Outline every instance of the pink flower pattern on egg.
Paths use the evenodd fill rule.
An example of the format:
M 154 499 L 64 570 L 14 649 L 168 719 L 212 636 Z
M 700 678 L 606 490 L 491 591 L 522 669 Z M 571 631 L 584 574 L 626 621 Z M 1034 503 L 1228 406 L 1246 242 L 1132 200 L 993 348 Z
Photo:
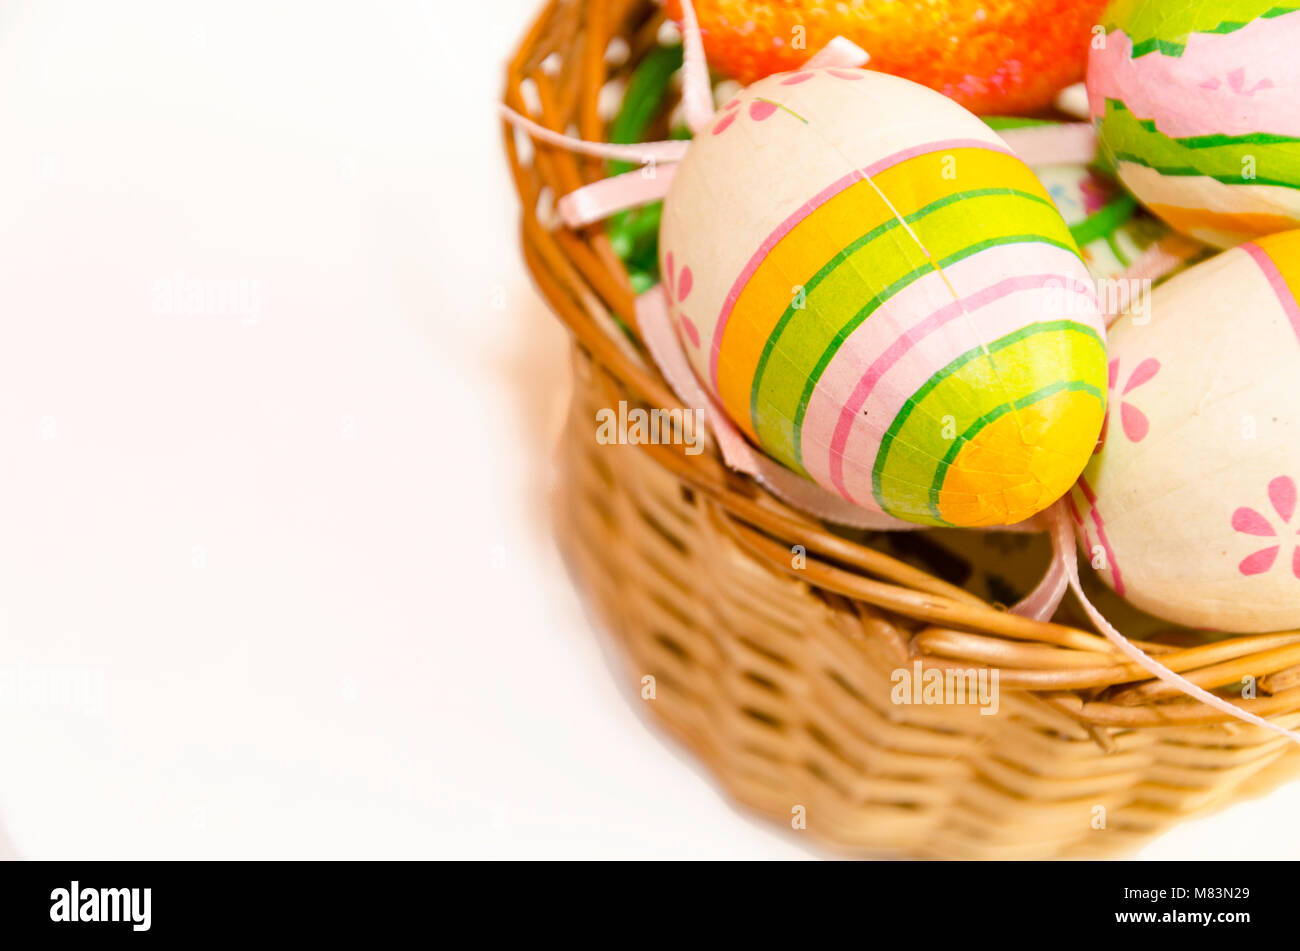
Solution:
M 1296 482 L 1291 477 L 1283 475 L 1273 479 L 1268 486 L 1269 500 L 1280 524 L 1251 507 L 1243 506 L 1236 509 L 1231 518 L 1232 527 L 1239 533 L 1260 538 L 1278 538 L 1280 533 L 1288 533 L 1298 504 Z M 1241 575 L 1250 576 L 1262 574 L 1270 570 L 1276 562 L 1283 546 L 1279 543 L 1259 549 L 1242 560 L 1238 567 Z M 1291 565 L 1292 573 L 1300 580 L 1300 545 L 1293 542 Z
M 680 273 L 675 272 L 673 255 L 670 251 L 665 258 L 665 277 L 669 299 L 676 304 L 675 308 L 680 331 L 693 347 L 698 349 L 700 345 L 700 337 L 696 325 L 684 312 L 682 305 L 693 289 L 693 275 L 689 266 L 682 266 Z
M 1275 88 L 1273 81 L 1267 77 L 1257 82 L 1249 88 L 1246 89 L 1245 70 L 1242 66 L 1233 70 L 1227 74 L 1227 84 L 1232 93 L 1248 97 L 1254 95 L 1256 91 Z M 1199 84 L 1200 88 L 1213 91 L 1221 88 L 1223 84 L 1218 78 L 1212 78 Z
M 805 70 L 793 73 L 781 81 L 782 86 L 795 86 L 808 81 L 820 74 L 828 75 L 841 80 L 860 80 L 866 75 L 860 71 L 837 69 L 826 69 L 821 71 Z M 755 98 L 749 102 L 746 112 L 753 121 L 760 122 L 770 119 L 779 109 L 784 109 L 800 121 L 807 121 L 774 100 L 762 98 Z M 725 104 L 721 111 L 722 115 L 713 126 L 711 134 L 715 136 L 722 134 L 733 125 L 742 112 L 739 108 L 741 101 L 738 97 Z
M 1160 362 L 1154 358 L 1147 358 L 1140 362 L 1130 375 L 1124 387 L 1118 395 L 1121 425 L 1126 437 L 1133 443 L 1141 442 L 1149 433 L 1150 421 L 1144 412 L 1127 400 L 1129 394 L 1156 376 L 1160 369 Z M 1108 433 L 1111 411 L 1117 400 L 1115 393 L 1119 378 L 1120 362 L 1117 358 L 1109 363 L 1109 386 L 1111 396 L 1098 443 L 1098 452 L 1104 444 Z
M 713 127 L 711 134 L 715 136 L 719 135 L 726 131 L 734 122 L 739 114 L 737 108 L 740 104 L 740 99 L 733 99 L 724 106 L 722 111 L 723 115 Z

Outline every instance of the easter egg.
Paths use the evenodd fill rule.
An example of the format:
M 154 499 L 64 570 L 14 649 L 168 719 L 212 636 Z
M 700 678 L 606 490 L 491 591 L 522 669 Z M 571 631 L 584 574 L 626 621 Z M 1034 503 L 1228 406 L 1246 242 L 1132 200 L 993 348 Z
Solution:
M 1264 0 L 1118 0 L 1106 11 L 1106 34 L 1095 39 L 1087 70 L 1088 95 L 1103 157 L 1113 164 L 1122 183 L 1147 207 L 1177 229 L 1215 247 L 1229 247 L 1250 238 L 1300 226 L 1300 55 L 1300 7 Z
M 1092 284 L 1069 230 L 1040 182 L 987 125 L 947 98 L 907 80 L 864 70 L 825 68 L 775 75 L 747 88 L 697 134 L 664 199 L 659 254 L 670 311 L 694 373 L 734 423 L 775 460 L 854 503 L 918 524 L 968 526 L 1011 524 L 1032 516 L 1065 493 L 1089 459 L 1104 416 L 1106 365 L 1104 333 Z
M 1123 316 L 1111 327 L 1110 408 L 1103 445 L 1067 499 L 1081 547 L 1105 582 L 1134 605 L 1162 618 L 1189 626 L 1235 632 L 1262 632 L 1300 627 L 1300 518 L 1296 508 L 1300 477 L 1300 230 L 1265 237 L 1222 253 L 1170 279 L 1152 294 L 1148 315 Z
M 1034 112 L 1049 106 L 1059 89 L 1083 78 L 1091 29 L 1105 6 L 1105 0 L 857 0 L 851 4 L 834 0 L 694 0 L 710 64 L 745 84 L 776 72 L 795 69 L 836 36 L 845 36 L 871 54 L 871 68 L 908 78 L 947 95 L 977 113 Z M 680 20 L 680 3 L 671 0 L 668 11 Z

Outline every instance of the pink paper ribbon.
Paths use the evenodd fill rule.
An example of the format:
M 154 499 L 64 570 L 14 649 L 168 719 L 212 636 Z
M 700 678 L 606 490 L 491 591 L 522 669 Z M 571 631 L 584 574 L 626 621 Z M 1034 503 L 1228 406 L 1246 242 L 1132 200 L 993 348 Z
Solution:
M 557 204 L 562 220 L 571 228 L 578 228 L 630 208 L 646 204 L 666 196 L 676 171 L 676 164 L 666 164 L 652 169 L 637 169 L 581 187 L 564 196 Z
M 551 130 L 516 112 L 502 103 L 497 105 L 501 115 L 515 126 L 524 129 L 535 139 L 571 151 L 596 157 L 642 164 L 649 162 L 670 163 L 680 161 L 685 155 L 690 144 L 689 140 L 672 140 L 624 145 L 609 143 L 591 142 Z
M 1081 587 L 1073 529 L 1063 501 L 1059 501 L 1048 511 L 1053 534 L 1054 562 L 1062 562 L 1069 586 L 1095 627 L 1126 657 L 1163 682 L 1219 711 L 1238 719 L 1280 734 L 1300 745 L 1300 734 L 1247 711 L 1198 686 L 1154 659 L 1124 637 L 1087 598 Z
M 861 68 L 869 62 L 870 56 L 865 50 L 843 36 L 837 36 L 807 61 L 806 66 L 810 68 Z
M 1050 527 L 1053 547 L 1053 556 L 1048 569 L 1043 578 L 1031 593 L 1011 608 L 1012 613 L 1040 621 L 1050 621 L 1055 614 L 1068 588 L 1069 581 L 1064 553 L 1062 549 L 1063 544 L 1073 545 L 1073 533 L 1064 543 Z M 1063 504 L 1059 501 L 1054 505 L 1059 506 Z
M 1097 156 L 1097 143 L 1095 131 L 1091 123 L 1064 123 L 1002 130 L 998 134 L 1023 162 L 1032 167 L 1061 164 L 1091 164 Z
M 708 125 L 715 111 L 707 63 L 701 34 L 691 0 L 681 0 L 683 20 L 682 26 L 683 48 L 683 77 L 682 102 L 685 121 L 692 134 L 698 134 Z

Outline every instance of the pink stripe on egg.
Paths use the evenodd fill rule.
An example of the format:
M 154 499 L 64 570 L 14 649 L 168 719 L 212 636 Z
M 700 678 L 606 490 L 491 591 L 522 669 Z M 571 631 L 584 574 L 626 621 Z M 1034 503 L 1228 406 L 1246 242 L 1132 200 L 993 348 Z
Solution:
M 1020 291 L 1061 287 L 1062 277 L 1051 273 L 1009 278 L 966 298 L 954 301 L 935 311 L 892 343 L 880 357 L 864 373 L 841 412 L 830 447 L 831 478 L 836 488 L 848 497 L 843 475 L 843 453 L 858 413 L 882 377 L 917 343 L 958 317 L 966 316 Z M 1077 282 L 1069 287 L 1071 292 L 1087 296 L 1092 294 L 1092 288 Z M 1016 311 L 1017 325 L 1022 323 L 1022 314 Z
M 1090 515 L 1097 532 L 1097 538 L 1104 551 L 1111 574 L 1115 592 L 1122 597 L 1125 595 L 1125 587 L 1117 561 L 1107 537 L 1103 520 L 1097 509 L 1097 498 L 1085 476 L 1081 476 L 1076 484 L 1083 493 L 1090 506 Z
M 735 280 L 725 299 L 714 331 L 710 354 L 710 377 L 714 391 L 718 390 L 718 364 L 723 336 L 734 306 L 747 283 L 773 248 L 805 218 L 823 204 L 850 186 L 911 158 L 941 150 L 963 148 L 978 148 L 1012 155 L 1009 150 L 983 140 L 962 138 L 925 143 L 899 151 L 861 169 L 856 169 L 831 184 L 798 207 L 762 242 Z
M 1263 272 L 1290 322 L 1299 343 L 1300 341 L 1300 306 L 1285 279 L 1276 265 L 1265 251 L 1255 243 L 1246 243 L 1238 246 L 1254 260 Z
M 840 492 L 862 504 L 871 498 L 870 471 L 878 441 L 906 400 L 938 369 L 966 351 L 1034 322 L 1067 316 L 1093 326 L 1096 310 L 1091 284 L 1082 287 L 1082 265 L 1074 253 L 1045 244 L 993 247 L 945 269 L 944 275 L 929 274 L 892 296 L 851 334 L 827 368 L 810 399 L 802 430 L 802 460 L 810 475 L 825 486 L 837 484 L 833 472 L 844 482 Z M 1048 306 L 1062 306 L 1059 290 L 1055 301 L 1044 291 L 1025 288 L 1010 293 L 1040 295 L 1021 299 L 1004 299 L 1000 306 L 970 311 L 970 302 L 1001 282 L 1025 278 L 1026 271 L 1078 284 L 1071 313 L 1048 312 Z M 852 402 L 858 403 L 851 412 L 853 420 L 847 438 L 835 439 L 844 408 Z M 866 399 L 853 398 L 871 368 L 883 359 Z M 957 319 L 964 312 L 954 308 L 953 290 L 967 302 L 969 321 Z M 936 312 L 948 318 L 940 327 Z M 841 456 L 832 471 L 832 455 Z M 839 443 L 840 451 L 832 453 L 832 443 Z

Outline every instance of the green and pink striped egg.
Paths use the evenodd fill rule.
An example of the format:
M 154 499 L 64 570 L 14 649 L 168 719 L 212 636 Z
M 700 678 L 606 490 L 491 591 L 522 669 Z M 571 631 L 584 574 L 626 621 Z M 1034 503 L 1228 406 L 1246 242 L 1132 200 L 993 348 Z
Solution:
M 659 252 L 672 314 L 695 373 L 735 424 L 773 458 L 852 502 L 920 525 L 989 526 L 1021 522 L 1065 494 L 1092 455 L 1104 416 L 1107 378 L 1104 331 L 1092 282 L 1068 228 L 1039 180 L 982 121 L 938 93 L 894 76 L 854 69 L 820 68 L 771 76 L 749 87 L 720 110 L 680 163 L 665 202 Z
M 1113 164 L 1122 182 L 1143 204 L 1175 228 L 1219 248 L 1300 226 L 1300 1 L 1273 0 L 1117 0 L 1106 10 L 1104 35 L 1094 36 L 1087 76 L 1090 103 L 1103 155 Z

